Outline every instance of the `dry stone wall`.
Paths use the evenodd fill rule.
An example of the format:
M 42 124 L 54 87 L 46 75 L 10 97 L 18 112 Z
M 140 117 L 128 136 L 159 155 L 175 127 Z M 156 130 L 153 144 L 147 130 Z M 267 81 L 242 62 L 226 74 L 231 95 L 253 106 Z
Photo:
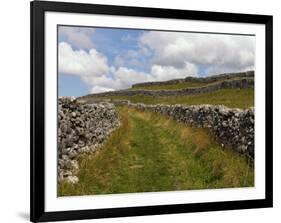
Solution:
M 147 105 L 139 103 L 132 103 L 126 100 L 117 102 L 144 111 L 154 112 L 171 117 L 176 120 L 192 126 L 209 128 L 219 143 L 223 146 L 229 147 L 238 152 L 246 154 L 254 159 L 254 108 L 244 109 L 246 110 L 230 108 L 220 105 L 195 105 L 191 106 L 183 105 L 165 105 L 161 104 L 155 105 Z
M 59 98 L 58 103 L 58 181 L 66 180 L 71 183 L 77 183 L 79 179 L 77 178 L 76 174 L 79 168 L 77 158 L 79 154 L 95 152 L 101 145 L 107 137 L 114 129 L 120 125 L 118 114 L 113 104 L 104 102 L 101 103 L 87 104 L 80 103 L 76 100 L 72 98 Z
M 254 79 L 252 78 L 241 78 L 243 79 L 231 80 L 221 81 L 221 82 L 210 84 L 204 87 L 188 88 L 172 90 L 149 90 L 135 89 L 114 91 L 94 94 L 84 96 L 80 98 L 87 101 L 91 101 L 91 99 L 94 99 L 102 97 L 115 96 L 133 96 L 137 95 L 154 96 L 179 96 L 195 94 L 206 93 L 212 92 L 220 89 L 233 88 L 254 88 Z

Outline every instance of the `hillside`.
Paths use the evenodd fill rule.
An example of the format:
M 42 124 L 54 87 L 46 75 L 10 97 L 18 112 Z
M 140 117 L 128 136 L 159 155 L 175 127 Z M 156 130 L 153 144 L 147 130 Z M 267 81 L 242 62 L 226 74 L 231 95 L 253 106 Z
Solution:
M 210 76 L 204 77 L 188 77 L 181 79 L 175 79 L 166 81 L 156 82 L 152 82 L 140 83 L 133 85 L 132 84 L 132 89 L 146 89 L 150 90 L 169 89 L 177 89 L 186 88 L 197 87 L 201 87 L 205 86 L 209 84 L 217 83 L 229 80 L 233 80 L 246 79 L 250 79 L 254 78 L 254 71 L 245 71 L 247 72 L 233 73 L 229 73 Z
M 101 100 L 108 99 L 114 102 L 116 100 L 129 100 L 134 103 L 157 104 L 178 104 L 197 105 L 201 104 L 224 105 L 229 107 L 246 108 L 254 106 L 254 71 L 248 71 L 248 72 L 225 74 L 202 78 L 188 77 L 184 79 L 178 79 L 160 82 L 152 82 L 135 84 L 129 89 L 87 95 L 79 98 L 79 100 L 85 101 L 90 103 Z

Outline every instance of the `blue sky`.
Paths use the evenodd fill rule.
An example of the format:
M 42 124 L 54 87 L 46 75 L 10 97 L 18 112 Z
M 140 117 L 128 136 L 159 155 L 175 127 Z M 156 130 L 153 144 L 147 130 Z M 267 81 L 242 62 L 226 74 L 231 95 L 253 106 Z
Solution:
M 226 72 L 235 72 L 254 69 L 255 37 L 251 36 L 224 35 L 172 32 L 154 31 L 127 29 L 60 26 L 58 36 L 59 68 L 59 96 L 79 96 L 87 94 L 128 88 L 134 83 L 150 81 L 162 81 L 177 78 L 183 78 L 187 76 L 204 76 Z
M 111 65 L 114 64 L 115 59 L 119 54 L 124 54 L 130 50 L 137 50 L 137 40 L 139 36 L 143 31 L 138 30 L 122 29 L 100 28 L 94 28 L 94 33 L 90 34 L 89 37 L 94 44 L 96 50 L 107 56 L 108 63 Z M 70 75 L 60 72 L 59 75 L 59 96 L 79 96 L 87 94 L 90 90 L 88 85 L 78 76 L 74 75 Z M 66 35 L 59 31 L 58 40 L 59 43 L 64 42 L 72 42 L 68 40 L 67 35 Z M 75 50 L 83 50 L 88 51 L 89 49 L 82 47 L 80 47 L 75 44 L 71 47 Z M 127 67 L 137 70 L 141 70 L 138 66 L 134 66 L 131 64 L 127 64 Z M 143 66 L 143 70 L 148 70 L 148 67 Z M 72 27 L 68 27 L 71 29 Z M 143 60 L 142 58 L 139 59 Z

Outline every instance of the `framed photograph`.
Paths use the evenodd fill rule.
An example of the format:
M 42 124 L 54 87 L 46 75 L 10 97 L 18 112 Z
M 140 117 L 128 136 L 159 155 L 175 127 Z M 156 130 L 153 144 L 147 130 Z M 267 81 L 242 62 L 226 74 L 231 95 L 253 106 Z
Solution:
M 262 15 L 134 7 L 57 2 L 33 1 L 31 7 L 31 221 L 36 222 L 130 216 L 226 210 L 273 207 L 273 156 L 272 71 L 273 63 L 272 16 Z

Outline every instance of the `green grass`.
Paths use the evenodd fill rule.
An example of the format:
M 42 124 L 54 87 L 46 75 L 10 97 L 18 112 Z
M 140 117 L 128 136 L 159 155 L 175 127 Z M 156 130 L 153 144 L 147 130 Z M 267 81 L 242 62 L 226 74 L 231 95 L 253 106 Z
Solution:
M 59 196 L 72 195 L 84 195 L 139 192 L 162 191 L 214 188 L 245 187 L 254 186 L 254 171 L 247 161 L 245 156 L 236 153 L 229 149 L 220 147 L 220 145 L 214 141 L 211 135 L 204 129 L 188 127 L 183 124 L 159 115 L 146 112 L 142 112 L 120 106 L 119 111 L 122 121 L 122 126 L 118 129 L 114 131 L 110 137 L 99 151 L 93 155 L 82 157 L 79 158 L 80 168 L 78 176 L 80 180 L 78 184 L 72 185 L 64 182 L 59 185 Z
M 220 105 L 224 105 L 231 108 L 243 108 L 241 109 L 252 107 L 254 106 L 254 89 L 223 89 L 209 93 L 198 94 L 194 95 L 178 96 L 156 96 L 158 97 L 150 96 L 139 95 L 131 96 L 111 96 L 106 98 L 115 99 L 124 99 L 129 100 L 134 103 L 157 104 L 179 104 L 196 105 L 205 104 Z

